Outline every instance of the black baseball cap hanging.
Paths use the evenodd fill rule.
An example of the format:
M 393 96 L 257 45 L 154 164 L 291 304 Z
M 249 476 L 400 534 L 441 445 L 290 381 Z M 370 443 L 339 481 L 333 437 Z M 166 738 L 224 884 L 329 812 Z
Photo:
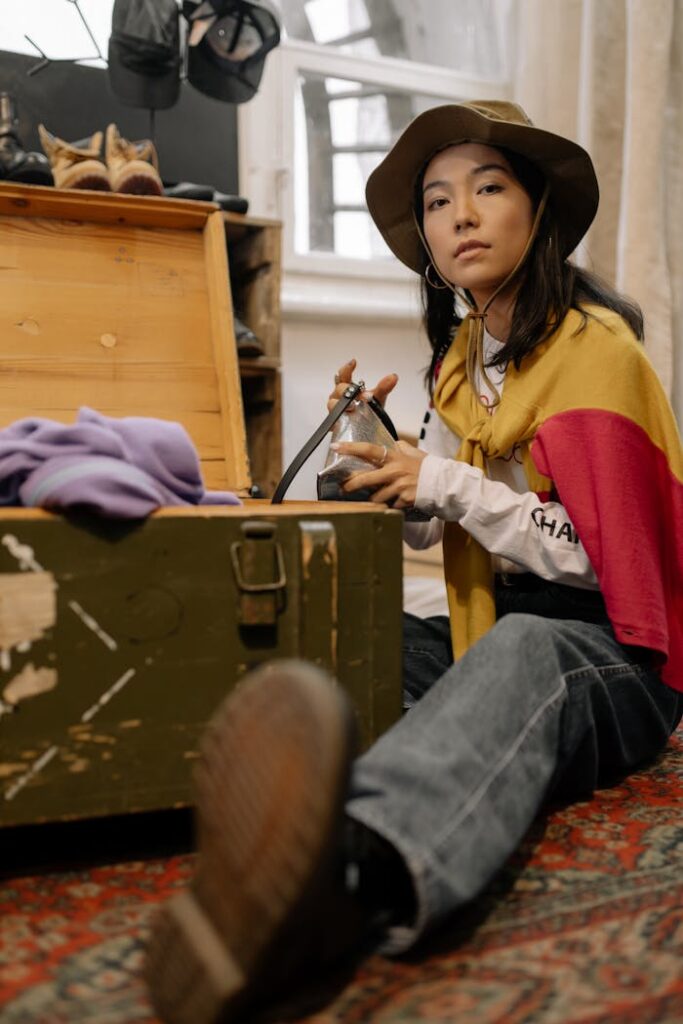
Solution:
M 116 96 L 128 105 L 150 109 L 167 109 L 177 102 L 180 89 L 180 65 L 179 12 L 176 0 L 115 0 L 112 15 L 112 33 L 109 41 L 108 66 L 110 85 Z
M 280 42 L 280 27 L 277 13 L 267 0 L 183 0 L 183 14 L 189 24 L 187 44 L 187 79 L 196 89 L 216 99 L 238 104 L 248 101 L 257 91 L 262 76 L 266 55 Z

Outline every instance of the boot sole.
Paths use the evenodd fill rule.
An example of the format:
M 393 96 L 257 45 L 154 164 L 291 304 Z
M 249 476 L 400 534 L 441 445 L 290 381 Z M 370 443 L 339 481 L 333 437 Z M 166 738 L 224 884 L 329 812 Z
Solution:
M 163 185 L 159 176 L 151 165 L 141 160 L 132 160 L 117 173 L 112 168 L 112 183 L 117 193 L 144 195 L 163 195 Z
M 104 164 L 100 160 L 88 159 L 76 163 L 67 169 L 53 172 L 56 188 L 101 191 L 111 191 L 111 184 L 108 172 Z
M 159 196 L 163 194 L 163 186 L 155 179 L 141 174 L 132 176 L 119 185 L 116 190 L 117 193 L 125 194 L 148 195 Z
M 87 175 L 80 178 L 76 179 L 67 186 L 60 187 L 78 190 L 87 190 L 105 192 L 111 192 L 111 187 L 107 179 L 96 175 Z
M 296 662 L 283 662 L 257 670 L 229 697 L 207 730 L 197 775 L 198 866 L 191 890 L 169 901 L 157 916 L 147 951 L 145 974 L 156 1013 L 169 1024 L 211 1024 L 236 1020 L 244 1009 L 269 993 L 269 955 L 287 927 L 311 902 L 310 894 L 328 854 L 343 805 L 353 740 L 352 714 L 337 688 L 311 666 Z
M 247 980 L 243 970 L 230 954 L 208 916 L 191 892 L 185 892 L 171 899 L 157 917 L 151 942 L 147 951 L 146 975 L 152 994 L 152 1002 L 162 1020 L 196 1024 L 217 1020 L 226 1005 L 243 991 Z

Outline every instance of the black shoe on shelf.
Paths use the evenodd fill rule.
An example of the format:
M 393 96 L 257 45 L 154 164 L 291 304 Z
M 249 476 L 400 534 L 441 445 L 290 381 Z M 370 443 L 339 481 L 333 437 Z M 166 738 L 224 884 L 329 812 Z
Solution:
M 25 151 L 17 134 L 18 122 L 15 99 L 8 93 L 0 91 L 0 179 L 22 183 L 41 185 L 53 185 L 53 177 L 47 157 L 41 153 Z
M 263 345 L 259 339 L 249 327 L 240 319 L 236 316 L 233 316 L 233 323 L 238 355 L 241 357 L 251 358 L 265 355 Z
M 215 202 L 224 210 L 241 214 L 246 214 L 248 210 L 248 200 L 244 197 L 226 194 L 216 190 L 212 186 L 188 182 L 181 182 L 164 188 L 164 195 L 172 198 L 176 198 Z
M 188 199 L 200 201 L 213 201 L 214 190 L 212 186 L 205 185 L 188 182 L 181 182 L 171 186 L 164 188 L 164 195 L 173 198 Z
M 227 194 L 222 193 L 218 191 L 214 191 L 213 197 L 213 201 L 217 203 L 223 210 L 240 214 L 247 214 L 249 205 L 248 200 L 244 197 Z

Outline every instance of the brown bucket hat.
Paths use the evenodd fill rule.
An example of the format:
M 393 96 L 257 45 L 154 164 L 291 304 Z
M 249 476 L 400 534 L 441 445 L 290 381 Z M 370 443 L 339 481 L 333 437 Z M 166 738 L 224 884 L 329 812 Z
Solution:
M 558 135 L 536 128 L 519 105 L 507 101 L 482 100 L 435 107 L 416 117 L 399 138 L 391 150 L 369 177 L 366 188 L 366 199 L 370 214 L 390 249 L 404 264 L 421 274 L 423 269 L 423 247 L 414 218 L 414 192 L 416 180 L 430 158 L 438 151 L 451 145 L 468 141 L 506 148 L 527 158 L 541 170 L 550 186 L 550 199 L 560 230 L 561 253 L 566 257 L 574 250 L 593 220 L 598 207 L 599 189 L 591 158 L 581 146 Z

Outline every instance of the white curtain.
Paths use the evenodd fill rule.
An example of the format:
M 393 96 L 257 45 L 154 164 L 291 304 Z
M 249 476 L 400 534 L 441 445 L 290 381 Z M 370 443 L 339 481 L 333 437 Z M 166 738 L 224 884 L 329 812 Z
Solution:
M 679 422 L 683 421 L 683 0 L 518 0 L 518 52 L 515 95 L 537 125 L 573 138 L 591 152 L 601 186 L 600 211 L 577 258 L 640 303 L 645 316 L 646 348 L 677 411 Z

